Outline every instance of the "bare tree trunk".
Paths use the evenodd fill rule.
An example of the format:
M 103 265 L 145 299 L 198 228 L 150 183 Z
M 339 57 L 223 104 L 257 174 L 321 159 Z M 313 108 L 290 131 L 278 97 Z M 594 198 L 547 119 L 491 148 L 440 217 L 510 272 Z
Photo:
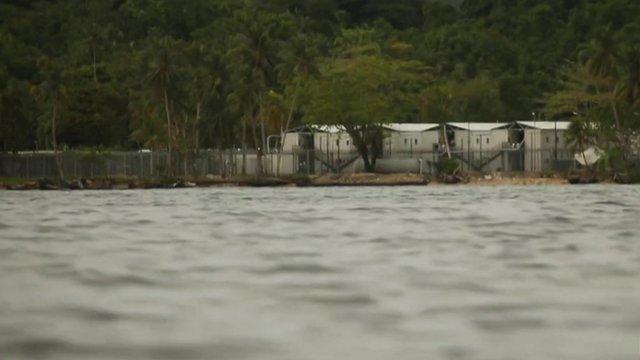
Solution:
M 447 131 L 446 123 L 443 123 L 443 137 L 445 145 L 445 148 L 447 155 L 448 158 L 451 159 L 451 153 L 450 148 Z
M 259 113 L 258 115 L 260 119 L 261 131 L 261 144 L 262 144 L 259 148 L 257 152 L 258 167 L 260 175 L 262 175 L 264 171 L 263 161 L 263 157 L 265 150 L 267 147 L 266 140 L 266 136 L 265 121 L 263 108 L 262 103 L 262 99 L 259 109 Z
M 254 148 L 256 149 L 257 153 L 256 152 L 257 163 L 255 171 L 255 176 L 257 177 L 261 175 L 262 175 L 262 157 L 261 150 L 259 145 L 259 141 L 257 133 L 257 120 L 255 116 L 254 116 L 252 120 L 252 129 Z M 261 116 L 259 112 L 256 116 Z
M 173 143 L 172 128 L 172 124 L 170 112 L 170 107 L 167 89 L 165 85 L 164 90 L 164 98 L 165 110 L 167 121 L 168 146 L 167 162 L 166 171 L 167 176 L 173 176 L 173 166 L 172 159 Z
M 95 44 L 93 44 L 92 47 L 92 59 L 93 77 L 94 81 L 97 85 L 98 81 L 97 74 L 96 53 Z
M 261 144 L 262 142 L 261 148 L 263 151 L 267 148 L 266 143 L 266 133 L 265 124 L 264 113 L 261 105 L 259 112 L 260 123 L 261 129 Z
M 242 119 L 242 169 L 241 171 L 242 175 L 246 175 L 246 149 L 247 151 L 246 142 L 246 121 L 247 117 L 245 114 Z
M 366 142 L 366 127 L 357 128 L 355 127 L 347 128 L 347 132 L 351 137 L 354 144 L 359 154 L 363 161 L 365 172 L 373 172 L 375 169 L 375 163 L 370 162 L 369 151 L 368 146 Z
M 199 141 L 199 124 L 201 116 L 202 101 L 200 99 L 196 105 L 196 113 L 192 128 L 191 133 L 192 140 L 188 142 L 190 142 L 191 154 L 191 158 L 190 167 L 192 174 L 195 173 L 196 168 L 195 164 L 195 160 L 196 156 L 200 154 Z
M 58 150 L 56 135 L 57 105 L 54 98 L 52 116 L 52 144 L 54 152 L 54 157 L 56 164 L 56 166 L 60 180 L 64 180 L 64 173 L 61 155 Z
M 375 164 L 371 161 L 368 154 L 368 150 L 366 145 L 363 145 L 363 146 L 360 152 L 363 161 L 365 172 L 371 173 L 374 172 L 375 168 Z
M 372 171 L 375 171 L 377 159 L 381 157 L 382 151 L 383 141 L 382 126 L 376 126 L 375 131 L 371 140 L 372 145 L 370 153 L 370 160 Z
M 295 108 L 296 103 L 297 101 L 299 82 L 297 82 L 292 101 L 288 114 L 287 121 L 284 130 L 281 129 L 280 145 L 278 149 L 276 171 L 276 175 L 279 176 L 280 174 L 281 154 L 283 151 L 287 134 L 291 125 Z
M 193 132 L 194 136 L 194 146 L 195 150 L 199 152 L 200 147 L 199 144 L 199 124 L 201 117 L 201 113 L 202 103 L 203 102 L 199 101 L 196 106 L 196 117 L 195 119 Z

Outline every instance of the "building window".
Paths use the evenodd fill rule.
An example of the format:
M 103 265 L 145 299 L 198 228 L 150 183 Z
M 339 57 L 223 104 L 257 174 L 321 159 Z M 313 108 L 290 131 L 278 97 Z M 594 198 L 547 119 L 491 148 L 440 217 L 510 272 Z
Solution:
M 408 139 L 405 138 L 404 140 L 404 144 L 407 145 L 408 143 Z
M 351 145 L 349 144 L 349 140 L 347 140 L 346 143 L 347 146 Z
M 414 139 L 414 144 L 418 145 L 416 144 L 418 144 L 418 140 L 416 139 Z
M 489 138 L 486 138 L 486 143 L 489 144 L 490 140 Z
M 339 144 L 339 140 L 340 139 L 336 140 L 336 146 L 339 147 L 340 145 Z
M 476 138 L 476 144 L 480 144 L 480 139 L 478 138 Z
M 546 143 L 549 143 L 549 138 L 547 135 L 546 139 Z

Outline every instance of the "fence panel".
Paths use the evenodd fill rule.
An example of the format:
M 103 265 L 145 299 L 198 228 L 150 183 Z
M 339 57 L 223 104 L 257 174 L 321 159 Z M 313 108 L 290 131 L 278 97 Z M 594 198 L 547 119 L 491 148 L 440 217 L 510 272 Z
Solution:
M 98 153 L 75 151 L 66 151 L 58 155 L 66 178 L 82 178 L 129 176 L 140 178 L 152 178 L 165 176 L 169 153 L 163 151 L 145 152 L 115 152 Z M 557 151 L 552 149 L 535 151 L 519 149 L 505 149 L 489 151 L 452 151 L 450 156 L 459 162 L 463 171 L 525 171 L 529 172 L 552 171 L 566 171 L 577 167 L 573 154 L 567 150 Z M 320 174 L 334 172 L 359 172 L 364 170 L 362 161 L 356 152 L 331 152 L 312 150 L 297 149 L 291 152 L 265 154 L 262 158 L 263 173 L 271 176 L 297 174 Z M 258 155 L 254 152 L 248 152 L 244 155 L 236 150 L 203 150 L 192 155 L 172 154 L 171 162 L 175 175 L 197 177 L 209 175 L 231 176 L 241 174 L 254 175 L 258 169 Z M 49 178 L 58 176 L 56 157 L 52 152 L 32 152 L 15 154 L 0 154 L 0 176 L 26 178 Z M 396 172 L 433 173 L 439 160 L 447 155 L 441 151 L 429 152 L 396 153 L 388 154 L 377 161 L 377 172 Z

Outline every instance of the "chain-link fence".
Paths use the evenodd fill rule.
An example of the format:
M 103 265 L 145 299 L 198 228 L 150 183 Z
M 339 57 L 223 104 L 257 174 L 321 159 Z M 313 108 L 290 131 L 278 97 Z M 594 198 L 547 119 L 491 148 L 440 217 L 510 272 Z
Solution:
M 30 178 L 57 177 L 59 173 L 58 161 L 65 176 L 71 178 L 117 176 L 135 176 L 141 178 L 148 178 L 164 176 L 167 172 L 169 154 L 165 152 L 107 152 L 103 153 L 72 151 L 60 152 L 57 157 L 53 152 L 39 152 L 11 154 L 0 154 L 0 176 Z M 174 174 L 180 176 L 185 175 L 189 176 L 212 173 L 227 173 L 232 171 L 235 158 L 226 153 L 210 151 L 187 155 L 171 154 L 171 164 Z
M 169 154 L 163 151 L 145 152 L 97 152 L 67 151 L 59 153 L 58 160 L 66 178 L 133 176 L 140 178 L 151 178 L 165 176 L 168 172 L 167 166 L 171 166 L 175 176 L 196 177 L 210 175 L 229 176 L 233 175 L 262 173 L 266 175 L 319 174 L 345 172 L 364 172 L 364 163 L 357 152 L 330 152 L 314 150 L 297 149 L 291 152 L 265 154 L 260 156 L 254 152 L 243 153 L 238 150 L 206 150 L 191 154 L 171 153 L 171 164 L 168 160 Z M 486 172 L 495 171 L 524 171 L 529 172 L 552 171 L 567 171 L 577 166 L 572 153 L 568 151 L 542 150 L 535 151 L 505 149 L 492 151 L 451 151 L 451 157 L 459 162 L 461 170 Z M 58 176 L 58 166 L 54 152 L 23 152 L 15 154 L 0 154 L 0 176 L 26 178 L 45 178 Z M 376 170 L 384 173 L 405 172 L 430 174 L 435 172 L 439 161 L 449 155 L 442 152 L 397 152 L 392 155 L 377 159 Z

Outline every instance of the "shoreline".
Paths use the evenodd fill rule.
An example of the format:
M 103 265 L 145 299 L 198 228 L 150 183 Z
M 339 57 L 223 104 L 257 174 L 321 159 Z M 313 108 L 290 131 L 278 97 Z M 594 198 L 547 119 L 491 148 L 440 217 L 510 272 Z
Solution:
M 225 178 L 211 175 L 201 178 L 143 179 L 132 177 L 99 178 L 91 179 L 77 179 L 63 182 L 46 179 L 30 179 L 0 178 L 0 190 L 117 190 L 150 189 L 200 188 L 215 187 L 365 187 L 388 186 L 512 186 L 571 185 L 569 178 L 566 174 L 493 173 L 489 174 L 468 174 L 460 176 L 449 176 L 442 178 L 409 173 L 378 174 L 372 173 L 357 173 L 353 174 L 328 174 L 317 176 L 262 177 L 246 176 L 237 176 Z M 618 184 L 610 179 L 600 178 L 596 183 L 605 184 Z

